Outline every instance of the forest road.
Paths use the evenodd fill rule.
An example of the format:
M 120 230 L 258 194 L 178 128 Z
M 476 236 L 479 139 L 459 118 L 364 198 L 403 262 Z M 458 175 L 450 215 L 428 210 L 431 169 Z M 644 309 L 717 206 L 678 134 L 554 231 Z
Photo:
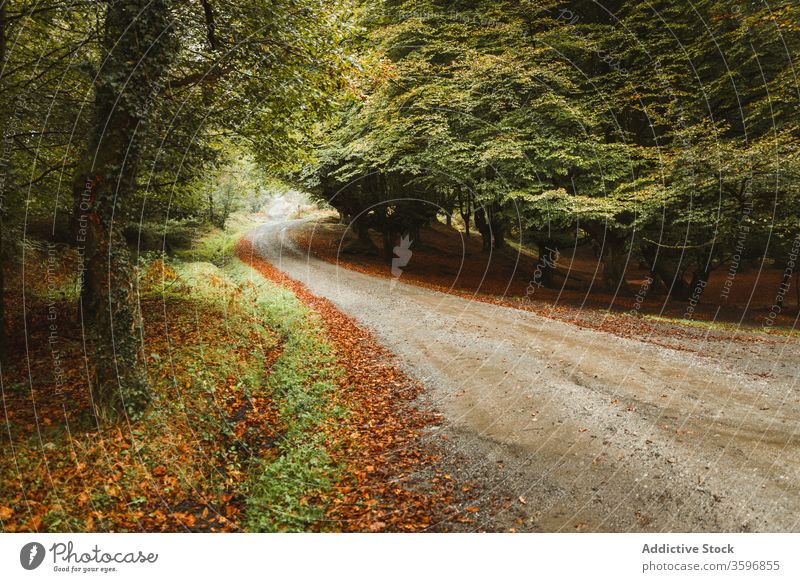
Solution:
M 795 337 L 763 351 L 755 349 L 746 358 L 722 345 L 713 358 L 587 329 L 522 311 L 448 295 L 395 280 L 372 277 L 316 259 L 297 249 L 286 236 L 289 229 L 309 226 L 306 220 L 279 220 L 259 226 L 249 235 L 262 257 L 350 315 L 396 355 L 403 370 L 426 385 L 425 403 L 443 413 L 445 422 L 425 436 L 443 447 L 446 468 L 458 482 L 480 483 L 469 525 L 458 526 L 461 530 L 572 531 L 797 531 L 800 524 L 800 393 L 795 379 L 800 355 Z M 773 372 L 753 374 L 751 360 L 763 358 Z M 433 526 L 446 530 L 451 523 Z

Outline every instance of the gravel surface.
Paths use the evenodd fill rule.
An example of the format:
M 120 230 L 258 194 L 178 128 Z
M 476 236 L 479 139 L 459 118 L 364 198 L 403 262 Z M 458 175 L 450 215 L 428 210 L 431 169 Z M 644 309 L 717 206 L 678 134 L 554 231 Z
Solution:
M 427 436 L 446 452 L 444 461 L 457 481 L 478 483 L 482 495 L 472 508 L 474 523 L 468 529 L 503 531 L 797 531 L 800 520 L 800 392 L 796 382 L 800 351 L 797 339 L 739 335 L 746 341 L 730 341 L 698 331 L 680 351 L 663 346 L 675 341 L 670 326 L 665 325 L 663 341 L 653 343 L 647 338 L 627 339 L 514 309 L 460 298 L 393 280 L 367 276 L 305 255 L 288 240 L 287 229 L 302 228 L 304 221 L 275 221 L 257 228 L 250 236 L 262 257 L 354 317 L 396 355 L 405 372 L 426 384 L 425 405 L 443 412 L 446 422 Z

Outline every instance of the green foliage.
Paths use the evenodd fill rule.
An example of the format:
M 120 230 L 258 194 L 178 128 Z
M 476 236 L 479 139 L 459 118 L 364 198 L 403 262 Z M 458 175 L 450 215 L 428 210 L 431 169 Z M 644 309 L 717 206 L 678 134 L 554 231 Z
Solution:
M 258 194 L 240 179 L 251 180 L 265 169 L 293 163 L 302 157 L 304 136 L 308 127 L 327 115 L 346 70 L 352 67 L 342 41 L 351 31 L 349 2 L 326 3 L 319 0 L 246 0 L 230 3 L 213 3 L 213 44 L 201 2 L 147 2 L 144 10 L 137 1 L 110 3 L 78 0 L 67 4 L 54 0 L 44 0 L 33 9 L 24 2 L 3 2 L 6 18 L 1 22 L 6 41 L 0 84 L 4 98 L 0 104 L 0 123 L 3 131 L 2 208 L 12 226 L 26 213 L 29 221 L 73 212 L 72 178 L 85 151 L 129 156 L 122 168 L 134 178 L 132 195 L 116 200 L 115 219 L 134 224 L 200 216 L 222 225 L 226 214 L 241 205 L 254 207 Z M 122 112 L 137 123 L 135 141 L 114 144 L 113 117 Z M 92 124 L 99 120 L 104 127 L 102 138 L 92 137 Z M 215 213 L 210 212 L 206 188 L 214 188 Z M 134 58 L 140 46 L 150 46 L 143 61 Z M 116 29 L 117 20 L 126 26 Z M 102 109 L 109 102 L 113 110 Z
M 799 7 L 785 2 L 780 8 L 706 0 L 691 5 L 664 0 L 650 3 L 473 2 L 445 4 L 429 0 L 371 2 L 361 21 L 368 32 L 363 48 L 365 71 L 357 92 L 335 120 L 320 132 L 315 159 L 298 178 L 349 218 L 366 215 L 365 226 L 391 232 L 395 226 L 384 216 L 406 212 L 394 201 L 412 197 L 420 208 L 432 204 L 449 213 L 456 204 L 484 211 L 495 232 L 518 225 L 515 235 L 539 242 L 594 239 L 609 270 L 606 283 L 616 287 L 622 274 L 611 264 L 627 252 L 668 276 L 655 262 L 670 263 L 671 276 L 707 272 L 728 260 L 743 220 L 751 230 L 748 253 L 781 255 L 797 224 L 798 99 L 791 62 L 800 52 Z

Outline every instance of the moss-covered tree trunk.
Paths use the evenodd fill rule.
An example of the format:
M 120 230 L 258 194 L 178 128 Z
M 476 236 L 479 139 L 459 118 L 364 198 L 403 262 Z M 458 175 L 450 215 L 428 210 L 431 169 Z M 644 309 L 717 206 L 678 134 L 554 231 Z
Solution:
M 474 222 L 476 227 L 482 238 L 482 251 L 487 252 L 492 249 L 492 239 L 490 226 L 486 218 L 486 214 L 484 208 L 476 208 L 474 211 Z
M 7 346 L 7 333 L 5 317 L 5 291 L 4 270 L 5 266 L 3 258 L 2 233 L 3 224 L 2 223 L 2 208 L 0 208 L 0 365 L 6 364 L 8 351 Z
M 169 65 L 173 52 L 169 7 L 167 0 L 118 0 L 107 5 L 103 43 L 106 55 L 96 80 L 94 121 L 88 149 L 77 171 L 73 187 L 78 241 L 84 248 L 81 306 L 82 318 L 94 345 L 94 351 L 90 356 L 93 370 L 92 387 L 96 410 L 103 423 L 138 416 L 148 404 L 150 397 L 139 338 L 141 322 L 136 295 L 136 279 L 130 253 L 123 235 L 125 204 L 135 187 L 137 169 L 146 134 L 146 121 L 160 91 L 160 83 Z
M 5 292 L 4 269 L 5 265 L 3 251 L 3 233 L 4 229 L 3 222 L 4 207 L 3 198 L 5 183 L 0 183 L 0 364 L 7 364 L 7 334 L 5 314 Z M 0 3 L 0 92 L 2 92 L 3 82 L 3 72 L 5 71 L 6 53 L 6 2 Z M 2 160 L 3 166 L 0 166 L 0 171 L 5 172 L 5 160 Z M 5 142 L 5 135 L 1 137 Z M 4 151 L 2 157 L 6 157 Z
M 3 209 L 0 203 L 0 365 L 6 365 L 8 356 L 8 349 L 7 330 L 5 314 L 5 285 L 4 276 L 5 264 L 3 254 L 3 217 L 2 219 Z

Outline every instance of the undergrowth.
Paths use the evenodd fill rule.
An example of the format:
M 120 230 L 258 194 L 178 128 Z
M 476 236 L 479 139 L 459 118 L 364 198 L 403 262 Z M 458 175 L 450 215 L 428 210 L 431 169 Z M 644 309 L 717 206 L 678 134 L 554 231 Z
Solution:
M 221 270 L 208 263 L 179 264 L 177 269 L 183 279 L 229 308 L 245 308 L 267 327 L 277 332 L 283 343 L 282 353 L 271 367 L 265 387 L 274 403 L 282 433 L 277 445 L 280 454 L 276 458 L 262 461 L 252 470 L 246 486 L 246 526 L 256 531 L 304 530 L 310 528 L 322 529 L 325 525 L 321 521 L 332 496 L 331 488 L 340 470 L 330 455 L 324 428 L 344 415 L 345 411 L 333 405 L 330 398 L 341 372 L 323 335 L 321 324 L 317 316 L 300 303 L 292 293 L 263 278 L 254 269 L 229 256 Z
M 3 369 L 3 396 L 7 426 L 0 439 L 0 529 L 7 531 L 296 531 L 329 529 L 323 519 L 341 469 L 334 460 L 327 430 L 346 414 L 331 401 L 340 372 L 316 315 L 300 303 L 292 293 L 268 281 L 233 256 L 233 245 L 254 222 L 239 218 L 225 231 L 212 231 L 188 250 L 169 257 L 153 253 L 143 256 L 139 266 L 144 348 L 154 401 L 145 418 L 133 424 L 98 430 L 92 413 L 79 323 L 75 316 L 72 256 L 62 254 L 38 266 L 63 271 L 62 293 L 54 302 L 36 294 L 37 287 L 28 287 L 26 334 L 12 358 L 14 369 Z M 50 313 L 58 313 L 58 342 L 50 342 Z M 57 350 L 64 373 L 56 382 L 52 367 Z M 30 271 L 31 282 L 43 278 Z

